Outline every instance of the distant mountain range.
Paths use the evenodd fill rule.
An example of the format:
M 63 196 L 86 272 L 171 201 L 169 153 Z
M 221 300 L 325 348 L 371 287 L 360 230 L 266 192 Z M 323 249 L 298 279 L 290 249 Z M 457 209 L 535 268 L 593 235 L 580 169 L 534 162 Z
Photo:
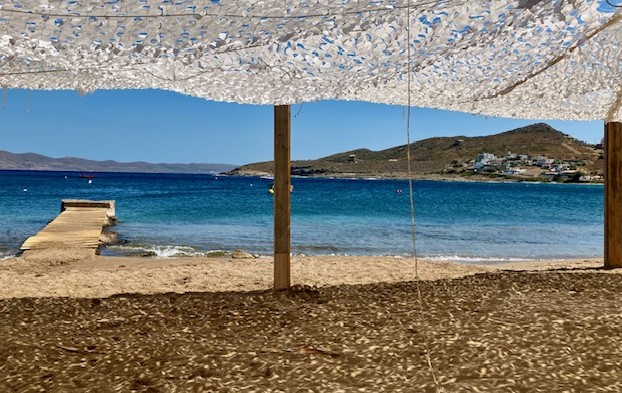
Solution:
M 468 162 L 474 160 L 479 153 L 487 152 L 501 156 L 510 152 L 532 156 L 541 156 L 561 160 L 580 160 L 585 164 L 582 168 L 589 173 L 602 173 L 603 167 L 602 151 L 597 146 L 587 144 L 557 130 L 544 123 L 539 123 L 490 136 L 476 137 L 457 136 L 453 137 L 436 137 L 415 142 L 411 146 L 411 161 L 413 173 L 421 177 L 447 174 L 447 168 L 457 162 Z M 367 177 L 385 177 L 406 178 L 408 173 L 406 154 L 406 144 L 380 151 L 372 151 L 365 149 L 349 151 L 314 160 L 292 161 L 292 174 L 306 176 Z M 262 162 L 245 165 L 229 173 L 239 175 L 260 175 L 273 173 L 273 162 Z
M 179 164 L 136 162 L 124 163 L 110 160 L 102 161 L 96 161 L 73 157 L 55 158 L 51 158 L 40 154 L 30 153 L 16 154 L 4 151 L 0 151 L 0 170 L 33 170 L 56 171 L 109 172 L 128 172 L 151 173 L 203 173 L 201 174 L 226 172 L 235 168 L 235 165 L 223 164 L 205 164 L 201 163 Z

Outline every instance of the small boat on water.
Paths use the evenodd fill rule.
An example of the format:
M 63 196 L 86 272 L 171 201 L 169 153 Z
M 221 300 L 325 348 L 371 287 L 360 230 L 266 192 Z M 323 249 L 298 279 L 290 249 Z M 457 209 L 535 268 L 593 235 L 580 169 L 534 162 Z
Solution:
M 86 175 L 82 174 L 78 176 L 80 177 L 79 178 L 91 179 L 95 178 L 95 175 Z
M 260 176 L 260 179 L 267 180 L 274 180 L 274 177 L 272 176 Z

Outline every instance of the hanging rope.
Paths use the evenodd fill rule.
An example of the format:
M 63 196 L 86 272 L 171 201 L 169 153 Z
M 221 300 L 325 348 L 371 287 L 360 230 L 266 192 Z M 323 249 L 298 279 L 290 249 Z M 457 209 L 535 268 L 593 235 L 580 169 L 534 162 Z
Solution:
M 31 108 L 31 102 L 32 94 L 32 90 L 29 90 L 27 96 L 26 108 L 26 112 L 29 113 Z
M 418 261 L 416 243 L 415 208 L 413 186 L 413 180 L 411 158 L 411 144 L 410 131 L 411 109 L 411 75 L 410 22 L 411 11 L 409 0 L 407 11 L 407 102 L 406 125 L 407 148 L 406 149 L 408 178 L 409 189 L 411 228 L 411 237 L 413 248 L 413 254 L 415 265 L 415 277 L 416 287 L 419 304 L 420 316 L 420 320 L 423 320 L 425 316 L 424 311 L 424 303 L 420 287 L 420 279 L 418 269 Z M 426 361 L 435 385 L 436 392 L 439 393 L 443 391 L 438 382 L 434 368 L 432 364 L 428 340 L 427 329 L 421 328 L 424 341 Z
M 300 107 L 298 111 L 294 117 L 297 118 L 300 113 L 301 113 L 304 103 L 302 103 L 301 102 Z

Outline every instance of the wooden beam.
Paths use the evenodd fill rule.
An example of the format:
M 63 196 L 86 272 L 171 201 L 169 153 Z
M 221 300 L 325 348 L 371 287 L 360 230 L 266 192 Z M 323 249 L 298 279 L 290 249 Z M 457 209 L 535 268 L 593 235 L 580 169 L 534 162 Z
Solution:
M 274 289 L 286 289 L 290 287 L 290 191 L 291 180 L 290 157 L 290 132 L 291 122 L 289 105 L 274 106 L 274 222 Z
M 604 217 L 604 225 L 605 229 L 604 238 L 604 264 L 606 268 L 617 268 L 622 267 L 622 123 L 618 122 L 609 122 L 605 124 L 605 139 L 604 143 L 605 157 Z

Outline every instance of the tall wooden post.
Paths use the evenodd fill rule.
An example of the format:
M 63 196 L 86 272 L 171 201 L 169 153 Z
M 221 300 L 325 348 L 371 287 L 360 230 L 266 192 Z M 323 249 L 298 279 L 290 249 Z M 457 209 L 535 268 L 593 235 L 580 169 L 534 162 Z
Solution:
M 285 289 L 290 287 L 290 190 L 291 180 L 290 157 L 290 132 L 291 122 L 289 105 L 274 106 L 274 225 L 274 289 Z
M 605 136 L 604 140 L 605 162 L 604 213 L 604 225 L 605 229 L 604 238 L 604 264 L 606 268 L 617 268 L 622 267 L 622 123 L 618 122 L 609 122 L 605 124 Z

